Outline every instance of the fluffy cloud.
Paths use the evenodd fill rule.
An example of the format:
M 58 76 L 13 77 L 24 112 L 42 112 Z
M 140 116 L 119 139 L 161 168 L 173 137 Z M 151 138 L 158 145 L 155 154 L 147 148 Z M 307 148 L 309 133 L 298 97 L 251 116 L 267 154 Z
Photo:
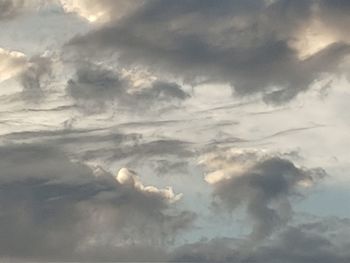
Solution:
M 0 48 L 0 81 L 3 81 L 12 77 L 16 75 L 24 70 L 27 64 L 27 60 L 26 56 L 22 53 L 21 52 L 11 51 Z
M 67 260 L 84 258 L 87 254 L 93 258 L 105 251 L 114 249 L 120 251 L 120 255 L 113 254 L 113 258 L 123 260 L 121 251 L 136 248 L 146 254 L 142 247 L 149 247 L 162 250 L 162 245 L 172 242 L 176 235 L 192 223 L 195 214 L 187 211 L 176 209 L 172 204 L 180 199 L 181 195 L 175 194 L 171 188 L 159 189 L 153 186 L 145 186 L 133 172 L 125 168 L 121 169 L 115 178 L 107 172 L 100 168 L 93 169 L 83 164 L 70 161 L 63 153 L 48 147 L 33 145 L 14 145 L 0 147 L 1 162 L 0 185 L 0 202 L 2 209 L 0 216 L 1 225 L 0 252 L 1 257 L 54 259 Z
M 120 0 L 116 1 L 112 0 L 60 0 L 62 6 L 66 12 L 73 12 L 86 19 L 90 22 L 106 22 L 112 19 L 114 20 L 118 19 L 126 14 L 130 12 L 143 3 L 143 0 L 137 1 Z
M 300 188 L 310 186 L 316 181 L 324 176 L 325 172 L 321 169 L 305 169 L 298 167 L 288 160 L 277 156 L 271 155 L 257 151 L 240 151 L 229 150 L 222 153 L 210 155 L 204 158 L 202 162 L 210 172 L 205 178 L 208 183 L 213 185 L 213 195 L 214 199 L 213 204 L 226 209 L 231 213 L 240 206 L 245 206 L 248 215 L 253 224 L 253 229 L 251 235 L 252 240 L 261 240 L 269 236 L 275 230 L 286 224 L 292 218 L 292 210 L 291 197 L 300 194 Z
M 45 76 L 49 76 L 51 68 L 51 62 L 50 58 L 43 56 L 34 56 L 29 58 L 24 54 L 20 52 L 12 51 L 7 50 L 0 48 L 0 82 L 9 79 L 13 78 L 17 78 L 21 84 L 23 89 L 23 98 L 28 99 L 36 99 L 40 97 L 42 92 L 41 82 Z
M 116 177 L 116 179 L 120 184 L 135 188 L 145 193 L 146 194 L 157 194 L 164 197 L 164 198 L 170 200 L 168 201 L 172 203 L 178 201 L 182 196 L 182 194 L 179 194 L 175 195 L 172 188 L 170 187 L 169 187 L 165 189 L 159 189 L 153 186 L 144 186 L 140 179 L 136 174 L 135 172 L 126 168 L 121 168 Z
M 102 27 L 84 36 L 78 36 L 71 40 L 68 46 L 75 46 L 77 50 L 91 54 L 105 55 L 116 53 L 123 65 L 142 65 L 149 70 L 179 77 L 192 83 L 204 81 L 217 81 L 230 84 L 237 94 L 244 95 L 262 93 L 266 101 L 277 103 L 288 101 L 307 89 L 316 81 L 323 78 L 325 74 L 331 74 L 338 71 L 338 66 L 350 51 L 349 43 L 341 39 L 332 37 L 319 47 L 312 47 L 320 44 L 323 33 L 328 35 L 325 29 L 319 38 L 314 38 L 311 32 L 321 28 L 325 19 L 319 12 L 325 12 L 333 18 L 328 1 L 302 1 L 294 2 L 286 0 L 274 1 L 236 1 L 222 1 L 218 4 L 214 4 L 210 1 L 150 1 L 116 22 L 107 23 Z M 320 27 L 313 28 L 314 20 L 323 22 Z M 310 26 L 313 27 L 308 31 L 302 31 Z

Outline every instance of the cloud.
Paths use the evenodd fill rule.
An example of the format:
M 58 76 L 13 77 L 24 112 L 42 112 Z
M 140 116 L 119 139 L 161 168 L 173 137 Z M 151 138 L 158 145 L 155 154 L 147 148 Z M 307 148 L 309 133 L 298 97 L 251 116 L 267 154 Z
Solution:
M 321 169 L 305 169 L 297 166 L 290 161 L 281 157 L 255 151 L 228 150 L 217 154 L 210 154 L 201 161 L 209 172 L 204 179 L 213 186 L 213 205 L 226 210 L 232 212 L 241 206 L 244 206 L 249 217 L 253 224 L 253 228 L 251 234 L 251 239 L 259 241 L 271 235 L 274 231 L 287 223 L 292 218 L 292 209 L 291 198 L 302 193 L 301 188 L 310 186 L 325 175 L 325 171 Z
M 319 1 L 301 1 L 295 2 L 284 0 L 269 2 L 249 0 L 249 1 L 235 0 L 237 1 L 223 1 L 214 6 L 211 1 L 150 1 L 146 3 L 116 22 L 111 22 L 83 36 L 77 36 L 68 43 L 68 47 L 74 47 L 85 55 L 96 54 L 101 57 L 116 53 L 121 63 L 126 66 L 142 66 L 153 72 L 179 77 L 190 83 L 205 81 L 229 83 L 238 95 L 262 94 L 266 102 L 281 103 L 291 100 L 301 92 L 308 90 L 313 83 L 325 75 L 336 72 L 340 63 L 350 50 L 349 43 L 341 39 L 335 39 L 318 48 L 305 50 L 309 47 L 321 43 L 302 30 L 321 18 L 314 6 L 323 4 Z
M 134 145 L 128 146 L 130 147 L 125 147 L 113 152 L 112 156 L 109 158 L 114 159 L 133 158 L 133 162 L 142 161 L 152 156 L 159 156 L 163 157 L 165 156 L 182 157 L 184 158 L 193 156 L 194 152 L 191 146 L 191 143 L 189 142 L 179 140 L 167 139 L 169 140 L 163 139 L 165 140 L 154 140 L 147 142 L 140 142 Z
M 43 56 L 34 56 L 29 58 L 24 54 L 20 52 L 7 50 L 0 48 L 0 76 L 0 82 L 13 78 L 17 78 L 21 84 L 23 89 L 22 96 L 25 100 L 35 100 L 42 96 L 42 87 L 41 83 L 44 77 L 50 75 L 51 71 L 51 61 L 49 57 Z
M 2 133 L 0 147 L 0 261 L 11 261 L 140 262 L 210 262 L 263 263 L 350 262 L 349 244 L 350 219 L 330 218 L 317 219 L 304 212 L 349 214 L 341 205 L 346 189 L 343 175 L 349 165 L 341 135 L 346 136 L 346 112 L 340 106 L 348 100 L 347 80 L 343 77 L 349 70 L 350 39 L 348 33 L 350 3 L 346 0 L 181 0 L 0 0 L 0 21 L 3 31 L 0 52 L 0 83 L 3 88 L 0 122 Z M 325 101 L 320 101 L 318 94 L 322 87 L 336 88 Z M 280 108 L 264 103 L 285 104 L 310 89 L 314 90 L 285 107 Z M 314 187 L 327 173 L 319 165 L 335 176 L 319 188 Z M 316 188 L 317 192 L 307 202 L 294 206 Z M 242 147 L 265 147 L 272 151 L 247 148 Z M 323 146 L 318 144 L 317 136 L 322 137 Z M 335 202 L 326 208 L 332 198 Z M 311 129 L 311 133 L 299 133 Z
M 170 186 L 166 189 L 159 189 L 153 186 L 144 186 L 140 179 L 135 172 L 126 168 L 121 168 L 123 169 L 120 169 L 116 177 L 116 179 L 119 183 L 128 187 L 132 187 L 137 189 L 145 193 L 146 194 L 157 194 L 167 199 L 172 203 L 177 201 L 182 198 L 182 194 L 179 194 L 175 195 L 172 188 Z
M 196 243 L 183 245 L 175 250 L 172 255 L 172 261 L 189 262 L 235 262 L 239 263 L 248 262 L 255 262 L 259 263 L 266 262 L 283 262 L 287 263 L 328 262 L 341 263 L 349 261 L 350 255 L 347 249 L 348 242 L 344 237 L 349 235 L 349 221 L 337 218 L 330 219 L 326 219 L 304 224 L 289 227 L 274 238 L 257 247 L 249 248 L 242 246 L 242 240 L 230 238 L 218 238 L 210 240 L 204 240 Z
M 66 129 L 48 130 L 25 131 L 21 132 L 12 132 L 2 136 L 3 140 L 8 143 L 14 142 L 19 143 L 33 143 L 31 144 L 39 143 L 54 147 L 61 147 L 73 154 L 78 158 L 84 155 L 85 151 L 90 151 L 96 149 L 102 149 L 99 156 L 94 156 L 98 159 L 104 159 L 109 154 L 108 149 L 111 148 L 118 148 L 120 149 L 126 147 L 125 145 L 132 145 L 138 143 L 142 136 L 141 134 L 134 133 L 126 134 L 109 130 L 106 128 L 84 129 L 64 128 Z
M 205 240 L 168 247 L 168 242 L 173 242 L 177 235 L 188 229 L 192 225 L 195 215 L 176 206 L 181 195 L 176 193 L 170 188 L 160 188 L 145 185 L 135 171 L 123 167 L 114 176 L 100 167 L 89 167 L 83 164 L 69 159 L 66 154 L 52 147 L 32 144 L 10 145 L 0 147 L 0 204 L 3 209 L 0 215 L 0 257 L 16 259 L 20 261 L 36 260 L 85 261 L 139 261 L 244 262 L 277 262 L 296 263 L 313 261 L 342 263 L 349 261 L 348 244 L 350 229 L 349 220 L 334 218 L 319 220 L 313 220 L 297 225 L 291 225 L 254 247 L 246 246 L 246 239 L 218 237 L 211 240 Z M 234 175 L 249 178 L 251 185 L 245 183 L 239 184 L 244 189 L 234 188 L 249 201 L 249 195 L 255 192 L 262 194 L 263 202 L 268 194 L 274 202 L 283 197 L 285 191 L 293 191 L 297 181 L 304 180 L 309 181 L 310 170 L 302 170 L 285 161 L 273 159 L 260 154 L 261 160 L 257 161 L 259 153 L 253 151 L 225 157 L 229 160 L 236 160 L 248 166 L 253 165 L 242 175 Z M 277 169 L 286 172 L 280 176 L 285 178 L 272 183 L 277 176 L 273 172 Z M 219 165 L 222 158 L 210 159 L 212 164 Z M 257 180 L 252 171 L 258 172 L 262 180 Z M 227 185 L 232 186 L 232 182 L 226 181 Z M 286 182 L 283 188 L 279 182 Z
M 349 40 L 348 35 L 343 34 L 345 29 L 346 31 L 346 26 L 349 21 L 348 13 L 350 9 L 349 1 L 343 0 L 337 0 L 333 1 L 329 0 L 320 0 L 320 5 L 318 11 L 321 17 L 333 30 L 335 37 L 345 40 Z
M 28 60 L 28 64 L 26 70 L 23 71 L 19 76 L 20 81 L 22 85 L 23 89 L 22 97 L 26 100 L 36 101 L 43 96 L 42 84 L 44 77 L 49 77 L 51 73 L 51 60 L 47 57 L 38 56 L 34 56 Z
M 137 92 L 135 92 L 136 96 L 138 96 L 140 100 L 153 102 L 152 101 L 155 99 L 161 101 L 172 100 L 170 99 L 184 100 L 189 97 L 189 95 L 181 89 L 181 87 L 177 84 L 172 82 L 168 82 L 159 80 L 155 80 L 147 90 L 147 88 Z
M 39 0 L 2 0 L 0 3 L 0 21 L 3 20 L 7 20 L 12 19 L 18 16 L 19 15 L 33 11 L 37 9 L 40 9 L 42 6 L 51 4 L 54 2 L 51 0 L 47 1 Z
M 90 65 L 77 69 L 75 78 L 68 81 L 67 86 L 67 92 L 79 105 L 89 112 L 90 111 L 94 111 L 106 107 L 106 104 L 111 104 L 114 100 L 118 99 L 123 102 L 127 96 L 127 88 L 128 84 L 126 80 L 121 77 L 118 73 L 92 65 Z
M 156 250 L 162 250 L 163 245 L 173 241 L 177 234 L 191 225 L 195 216 L 192 212 L 175 208 L 172 204 L 181 198 L 180 194 L 175 194 L 171 188 L 160 189 L 153 186 L 145 186 L 140 180 L 135 173 L 125 168 L 121 169 L 115 177 L 101 168 L 97 167 L 93 169 L 81 163 L 70 161 L 64 153 L 49 147 L 31 144 L 2 146 L 0 150 L 1 161 L 0 184 L 0 204 L 3 209 L 0 215 L 0 228 L 2 234 L 0 238 L 0 257 L 8 257 L 34 259 L 64 260 L 81 259 L 88 255 L 95 258 L 106 250 L 116 250 L 122 254 L 113 254 L 113 260 L 123 260 L 121 256 L 130 257 L 128 250 L 134 247 L 147 255 L 143 247 L 150 247 Z M 136 255 L 129 260 L 143 256 Z
M 11 51 L 0 48 L 0 81 L 4 81 L 16 75 L 20 72 L 23 71 L 26 66 L 27 62 L 27 58 L 26 57 L 23 53 L 14 51 Z
M 176 83 L 159 80 L 153 80 L 141 85 L 136 85 L 134 81 L 127 75 L 117 70 L 108 69 L 94 64 L 88 64 L 84 66 L 78 66 L 75 77 L 69 80 L 67 86 L 67 93 L 77 102 L 79 107 L 88 112 L 96 112 L 105 110 L 108 105 L 116 104 L 117 108 L 137 111 L 141 112 L 179 102 L 186 99 L 190 96 Z
M 116 1 L 112 0 L 60 0 L 62 6 L 66 12 L 70 12 L 75 13 L 92 23 L 97 22 L 103 23 L 113 19 L 114 20 L 119 19 L 128 13 L 133 11 L 137 7 L 143 3 L 143 0 L 137 1 L 120 0 Z
M 17 15 L 19 11 L 23 6 L 24 5 L 24 1 L 22 0 L 4 0 L 0 2 L 0 20 L 5 19 L 9 19 Z

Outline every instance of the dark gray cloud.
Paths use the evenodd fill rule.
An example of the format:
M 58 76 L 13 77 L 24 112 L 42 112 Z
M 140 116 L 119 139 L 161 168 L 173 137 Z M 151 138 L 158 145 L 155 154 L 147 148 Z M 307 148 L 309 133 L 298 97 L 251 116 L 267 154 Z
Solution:
M 175 125 L 180 123 L 184 121 L 181 120 L 158 120 L 154 121 L 147 121 L 131 122 L 127 122 L 119 124 L 118 123 L 118 127 L 123 128 L 133 128 L 152 127 L 161 127 L 171 125 Z
M 141 160 L 141 161 L 148 157 L 153 156 L 176 156 L 189 157 L 194 154 L 194 149 L 192 149 L 190 142 L 178 140 L 164 139 L 166 140 L 156 140 L 148 142 L 141 142 L 137 144 L 119 150 L 113 154 L 112 158 L 115 159 L 134 157 L 133 161 Z
M 265 101 L 279 103 L 292 99 L 301 92 L 307 90 L 313 82 L 321 78 L 322 74 L 334 72 L 344 56 L 349 54 L 350 46 L 340 41 L 317 52 L 305 59 L 299 57 L 299 52 L 292 44 L 302 29 L 307 26 L 314 17 L 314 5 L 320 5 L 319 1 L 299 1 L 279 0 L 268 4 L 263 1 L 248 0 L 222 1 L 218 4 L 214 4 L 210 1 L 195 1 L 149 1 L 116 23 L 108 23 L 103 27 L 84 36 L 78 36 L 71 40 L 68 46 L 75 46 L 77 50 L 92 54 L 104 55 L 112 53 L 116 53 L 123 65 L 142 65 L 152 71 L 169 74 L 190 82 L 211 81 L 218 81 L 231 84 L 237 94 L 244 95 L 263 93 Z
M 348 14 L 350 10 L 350 5 L 348 1 L 344 0 L 334 0 L 336 1 L 328 0 L 320 0 L 320 14 L 321 18 L 325 20 L 328 24 L 328 26 L 331 26 L 333 30 L 337 33 L 343 34 L 347 28 L 348 23 L 349 25 L 350 19 L 348 15 Z
M 192 223 L 194 215 L 190 212 L 172 208 L 164 196 L 156 192 L 148 192 L 129 183 L 122 183 L 114 178 L 111 174 L 101 169 L 93 170 L 85 165 L 70 161 L 65 154 L 50 147 L 35 145 L 13 145 L 0 147 L 0 204 L 2 208 L 0 215 L 0 257 L 8 257 L 24 261 L 32 260 L 89 261 L 149 261 L 192 262 L 283 262 L 290 263 L 325 262 L 344 263 L 349 261 L 348 244 L 350 229 L 350 223 L 348 219 L 333 218 L 287 227 L 282 232 L 256 247 L 247 247 L 245 239 L 224 238 L 220 237 L 210 240 L 203 240 L 196 243 L 188 243 L 172 249 L 166 249 L 160 244 L 166 240 L 171 242 L 174 237 Z M 309 172 L 304 172 L 287 162 L 276 158 L 255 165 L 247 175 L 252 186 L 242 183 L 243 189 L 235 188 L 245 199 L 249 199 L 250 188 L 256 188 L 262 198 L 270 198 L 276 200 L 277 195 L 283 196 L 285 191 L 293 191 L 295 181 L 309 176 Z M 277 176 L 275 171 L 284 171 L 283 175 Z M 247 195 L 243 194 L 244 190 L 249 191 Z M 254 171 L 260 175 L 253 175 Z
M 172 261 L 177 262 L 235 262 L 239 263 L 248 262 L 254 262 L 259 263 L 268 262 L 275 263 L 279 262 L 294 263 L 325 262 L 344 263 L 350 261 L 350 255 L 347 249 L 348 243 L 344 236 L 349 237 L 349 220 L 334 218 L 331 220 L 322 220 L 311 223 L 288 227 L 277 236 L 258 247 L 252 248 L 248 248 L 244 246 L 244 240 L 228 238 L 218 238 L 211 240 L 205 240 L 192 244 L 187 244 L 175 250 L 172 257 Z
M 166 100 L 170 98 L 179 99 L 179 100 L 183 100 L 189 97 L 189 95 L 181 89 L 182 88 L 178 85 L 179 84 L 162 81 L 154 81 L 156 82 L 152 83 L 151 88 L 141 92 L 137 94 L 143 98 L 141 99 L 147 100 L 151 100 L 151 101 L 155 98 L 159 99 L 160 100 Z
M 190 96 L 182 90 L 180 86 L 176 83 L 158 80 L 154 81 L 146 87 L 136 89 L 128 78 L 124 76 L 118 71 L 113 72 L 112 70 L 103 68 L 103 67 L 91 64 L 78 67 L 75 78 L 68 81 L 67 90 L 68 94 L 77 102 L 79 106 L 88 112 L 95 112 L 105 109 L 107 105 L 111 105 L 115 104 L 120 109 L 126 108 L 141 112 L 153 108 L 162 106 L 174 101 L 182 101 Z
M 107 103 L 111 103 L 117 98 L 121 101 L 125 100 L 127 88 L 128 83 L 120 76 L 116 73 L 99 67 L 94 65 L 89 65 L 81 67 L 77 70 L 75 78 L 68 81 L 67 90 L 68 94 L 87 110 L 92 112 L 97 110 L 96 107 L 100 108 L 104 108 Z
M 4 0 L 0 1 L 0 20 L 13 18 L 13 17 L 17 15 L 20 10 L 23 6 L 24 2 L 23 0 Z
M 48 57 L 34 56 L 28 60 L 27 67 L 24 71 L 19 74 L 19 79 L 23 87 L 22 95 L 25 100 L 34 101 L 38 101 L 43 95 L 43 89 L 42 91 L 44 79 L 46 77 L 50 77 L 51 71 L 51 61 Z
M 105 148 L 107 144 L 110 147 L 121 147 L 126 143 L 137 144 L 143 135 L 134 133 L 126 134 L 115 131 L 111 131 L 107 128 L 98 128 L 96 129 L 64 129 L 48 131 L 49 130 L 42 130 L 22 132 L 15 132 L 1 136 L 2 139 L 8 143 L 41 143 L 50 146 L 63 148 L 67 151 L 69 149 L 71 153 L 78 151 L 82 151 L 87 147 L 97 148 L 101 147 Z M 101 158 L 105 157 L 102 153 Z
M 185 160 L 191 157 L 195 156 L 196 150 L 190 142 L 185 141 L 168 139 L 169 140 L 158 140 L 146 141 L 142 138 L 138 138 L 138 140 L 134 140 L 131 144 L 120 145 L 117 147 L 105 147 L 96 149 L 88 150 L 81 156 L 85 160 L 92 160 L 97 158 L 101 158 L 106 160 L 110 162 L 117 161 L 128 161 L 132 165 L 137 165 L 143 163 L 147 160 L 148 162 L 152 157 L 161 158 L 159 159 L 169 158 L 173 159 L 177 157 L 183 160 Z
M 310 186 L 319 179 L 326 175 L 322 169 L 305 169 L 296 167 L 291 161 L 277 156 L 258 157 L 254 152 L 250 153 L 249 152 L 230 156 L 218 156 L 211 160 L 206 161 L 209 163 L 219 162 L 225 169 L 218 172 L 225 174 L 222 176 L 214 171 L 206 177 L 207 182 L 213 185 L 213 203 L 214 207 L 223 208 L 231 212 L 235 211 L 238 207 L 244 206 L 248 215 L 253 224 L 251 235 L 252 241 L 259 241 L 271 235 L 277 229 L 283 226 L 292 218 L 293 214 L 291 198 L 301 195 L 303 186 Z
M 185 174 L 185 167 L 179 167 L 187 161 L 186 160 L 195 156 L 197 150 L 195 145 L 191 142 L 172 139 L 156 139 L 152 136 L 148 137 L 138 133 L 127 131 L 122 131 L 119 127 L 127 127 L 136 130 L 139 125 L 147 127 L 154 125 L 159 122 L 152 123 L 142 122 L 140 123 L 133 123 L 108 127 L 84 129 L 68 128 L 53 130 L 41 130 L 17 132 L 13 132 L 0 136 L 5 144 L 18 143 L 38 143 L 57 148 L 70 152 L 75 158 L 82 159 L 86 161 L 99 160 L 103 160 L 109 162 L 121 161 L 126 162 L 132 167 L 136 167 L 140 164 L 147 163 L 155 167 L 155 172 L 161 176 L 171 171 L 181 171 Z M 164 125 L 173 123 L 164 122 Z
M 143 247 L 151 247 L 155 250 L 161 250 L 164 243 L 172 242 L 177 233 L 191 224 L 194 218 L 194 214 L 171 206 L 171 198 L 176 198 L 170 190 L 151 189 L 139 184 L 124 183 L 109 173 L 99 168 L 95 171 L 86 165 L 71 161 L 61 152 L 49 147 L 34 145 L 14 145 L 0 147 L 1 166 L 0 179 L 0 204 L 2 208 L 0 215 L 0 257 L 7 257 L 36 259 L 65 260 L 80 259 L 85 257 L 87 252 L 91 258 L 96 258 L 105 251 L 115 249 L 121 254 L 112 253 L 114 260 L 135 259 L 142 257 L 142 255 L 131 256 L 127 251 L 134 247 L 146 255 L 151 256 Z M 101 258 L 108 258 L 108 255 L 101 255 Z M 129 172 L 124 169 L 127 176 Z

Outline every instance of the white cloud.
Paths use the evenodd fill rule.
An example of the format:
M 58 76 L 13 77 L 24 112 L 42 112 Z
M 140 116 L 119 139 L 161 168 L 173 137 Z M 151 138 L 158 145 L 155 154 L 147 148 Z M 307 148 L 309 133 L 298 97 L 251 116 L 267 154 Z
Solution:
M 0 82 L 11 78 L 15 76 L 26 69 L 28 65 L 28 60 L 25 54 L 15 51 L 6 50 L 2 48 L 0 48 Z
M 199 162 L 208 172 L 203 179 L 209 184 L 214 185 L 220 183 L 224 181 L 249 174 L 250 170 L 254 168 L 257 164 L 265 161 L 275 157 L 283 157 L 283 155 L 269 151 L 264 149 L 244 148 L 232 148 L 228 149 L 224 149 L 220 151 L 216 152 L 212 152 L 204 155 Z M 302 187 L 311 187 L 314 183 L 311 177 L 306 176 L 298 180 L 297 184 Z M 298 168 L 302 169 L 301 167 Z
M 116 176 L 116 180 L 121 184 L 126 186 L 133 187 L 146 194 L 148 194 L 162 197 L 170 203 L 176 202 L 177 201 L 181 199 L 182 195 L 181 193 L 179 194 L 175 194 L 173 190 L 170 186 L 163 189 L 160 189 L 154 186 L 145 186 L 135 172 L 126 168 L 121 168 Z
M 88 21 L 92 23 L 103 23 L 108 21 L 113 18 L 114 20 L 122 17 L 125 13 L 129 12 L 136 6 L 142 3 L 142 1 L 132 1 L 124 0 L 120 1 L 108 0 L 60 0 L 62 6 L 66 12 L 70 12 L 75 13 Z

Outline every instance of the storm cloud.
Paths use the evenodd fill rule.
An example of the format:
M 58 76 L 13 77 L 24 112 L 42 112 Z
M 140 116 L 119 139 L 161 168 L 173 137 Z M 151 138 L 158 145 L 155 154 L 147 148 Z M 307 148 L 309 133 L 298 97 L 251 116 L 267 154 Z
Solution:
M 95 170 L 83 164 L 70 161 L 63 153 L 48 147 L 37 145 L 14 145 L 0 148 L 1 165 L 1 175 L 0 190 L 2 211 L 0 215 L 1 226 L 0 253 L 2 257 L 63 259 L 68 260 L 82 257 L 86 251 L 94 250 L 99 253 L 105 249 L 128 247 L 129 245 L 142 247 L 149 246 L 161 249 L 162 245 L 168 242 L 172 242 L 174 235 L 191 224 L 195 216 L 192 212 L 172 208 L 172 203 L 177 201 L 181 196 L 175 194 L 171 188 L 161 189 L 151 186 L 144 186 L 135 173 L 123 167 L 115 177 L 97 166 Z
M 141 65 L 154 72 L 169 74 L 174 77 L 179 77 L 190 83 L 199 83 L 203 81 L 229 83 L 238 95 L 262 94 L 266 102 L 281 103 L 290 100 L 301 92 L 308 90 L 313 83 L 323 78 L 325 74 L 331 74 L 337 71 L 338 67 L 350 50 L 348 43 L 343 39 L 335 39 L 316 50 L 306 50 L 311 43 L 305 43 L 304 39 L 309 37 L 302 32 L 303 28 L 308 28 L 314 19 L 323 21 L 322 10 L 334 9 L 338 5 L 315 1 L 254 1 L 238 1 L 221 1 L 217 4 L 210 1 L 150 1 L 116 22 L 108 22 L 101 28 L 82 36 L 75 37 L 67 44 L 86 54 L 108 55 L 115 52 L 123 64 L 130 66 Z M 93 54 L 91 50 L 98 50 Z

